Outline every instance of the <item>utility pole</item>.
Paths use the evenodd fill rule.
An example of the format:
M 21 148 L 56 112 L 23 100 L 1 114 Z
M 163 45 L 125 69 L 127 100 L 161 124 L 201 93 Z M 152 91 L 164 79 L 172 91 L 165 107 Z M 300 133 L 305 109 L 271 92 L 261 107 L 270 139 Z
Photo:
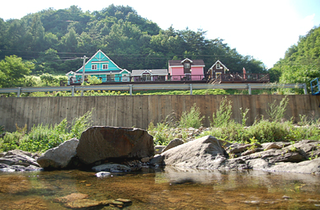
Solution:
M 86 56 L 85 54 L 83 57 L 80 58 L 83 59 L 83 68 L 82 79 L 82 83 L 84 83 L 85 71 L 85 62 L 87 57 Z
M 84 81 L 85 77 L 85 62 L 87 57 L 86 56 L 85 54 L 83 57 L 80 58 L 83 59 L 83 65 L 82 80 L 82 84 L 84 84 L 85 79 Z M 81 92 L 81 96 L 83 96 L 83 89 Z

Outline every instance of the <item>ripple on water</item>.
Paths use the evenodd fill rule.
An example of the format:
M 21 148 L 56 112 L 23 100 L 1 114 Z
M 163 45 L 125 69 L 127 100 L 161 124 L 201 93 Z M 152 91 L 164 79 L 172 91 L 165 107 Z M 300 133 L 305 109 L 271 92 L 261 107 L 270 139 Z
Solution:
M 217 209 L 257 209 L 277 208 L 282 209 L 294 208 L 315 209 L 320 205 L 320 177 L 316 176 L 298 174 L 270 173 L 253 171 L 233 172 L 205 171 L 168 168 L 154 172 L 147 171 L 143 172 L 126 174 L 113 174 L 104 178 L 97 178 L 95 173 L 75 170 L 29 173 L 0 174 L 0 197 L 1 209 L 65 209 L 88 205 L 124 205 L 126 201 L 130 201 L 130 209 L 141 209 L 145 208 L 152 209 L 212 209 L 213 205 Z M 73 196 L 78 198 L 72 201 Z M 123 200 L 115 200 L 120 198 Z

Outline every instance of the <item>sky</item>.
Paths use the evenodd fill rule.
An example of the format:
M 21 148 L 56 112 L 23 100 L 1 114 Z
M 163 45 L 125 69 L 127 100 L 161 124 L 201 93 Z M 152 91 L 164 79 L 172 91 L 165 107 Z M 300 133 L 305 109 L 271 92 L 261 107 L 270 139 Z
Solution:
M 176 30 L 182 30 L 188 28 L 194 31 L 200 29 L 206 32 L 206 39 L 212 39 L 218 38 L 221 39 L 232 48 L 236 48 L 237 52 L 244 56 L 248 55 L 263 62 L 267 68 L 271 68 L 280 58 L 283 58 L 287 49 L 298 42 L 300 36 L 304 36 L 314 27 L 320 25 L 320 0 L 214 0 L 199 0 L 195 1 L 187 0 L 163 0 L 159 1 L 141 0 L 97 0 L 93 1 L 77 0 L 57 0 L 53 1 L 23 0 L 16 0 L 14 1 L 8 1 L 0 7 L 0 16 L 3 20 L 14 19 L 19 19 L 28 14 L 37 12 L 48 8 L 61 9 L 69 8 L 72 5 L 76 5 L 84 11 L 99 11 L 107 7 L 111 4 L 129 6 L 136 10 L 139 15 L 158 24 L 161 29 L 167 29 L 171 26 Z

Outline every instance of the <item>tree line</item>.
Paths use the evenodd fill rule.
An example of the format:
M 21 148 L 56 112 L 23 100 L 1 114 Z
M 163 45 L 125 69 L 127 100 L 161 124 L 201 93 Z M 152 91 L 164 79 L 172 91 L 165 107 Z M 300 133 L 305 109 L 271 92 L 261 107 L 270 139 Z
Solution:
M 134 9 L 128 6 L 119 6 L 111 5 L 99 11 L 89 12 L 75 6 L 65 9 L 56 10 L 51 8 L 32 14 L 27 15 L 20 19 L 12 19 L 5 21 L 0 18 L 0 60 L 4 60 L 8 56 L 14 55 L 32 63 L 31 74 L 40 75 L 44 73 L 57 74 L 64 74 L 70 71 L 74 71 L 82 66 L 82 60 L 78 58 L 84 55 L 91 57 L 99 48 L 121 67 L 129 70 L 136 69 L 144 69 L 167 68 L 167 60 L 188 58 L 193 59 L 203 59 L 207 69 L 218 59 L 224 63 L 231 71 L 241 73 L 244 66 L 249 73 L 266 73 L 265 65 L 251 56 L 240 55 L 235 49 L 231 49 L 222 39 L 206 39 L 206 32 L 200 29 L 196 31 L 188 30 L 175 30 L 172 26 L 164 30 L 155 23 L 138 15 Z
M 312 28 L 305 36 L 300 36 L 299 40 L 297 44 L 291 46 L 285 53 L 284 58 L 279 60 L 270 71 L 275 80 L 279 81 L 281 83 L 305 83 L 309 86 L 310 81 L 315 78 L 320 77 L 320 26 Z

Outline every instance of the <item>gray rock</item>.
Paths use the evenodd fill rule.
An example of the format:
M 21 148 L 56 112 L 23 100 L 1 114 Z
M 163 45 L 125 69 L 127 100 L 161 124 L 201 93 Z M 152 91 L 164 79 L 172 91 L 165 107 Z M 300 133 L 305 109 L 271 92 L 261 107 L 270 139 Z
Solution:
M 137 159 L 139 160 L 144 157 L 154 156 L 153 136 L 149 135 L 147 131 L 141 129 L 131 128 L 107 127 L 95 126 L 88 129 L 82 133 L 77 149 L 77 155 L 82 162 L 86 164 L 92 164 L 98 161 L 105 160 L 109 158 L 120 158 Z
M 5 153 L 0 159 L 0 163 L 2 163 L 8 165 L 19 165 L 27 167 L 27 166 L 32 165 L 39 167 L 39 165 L 34 158 L 31 157 L 31 153 L 26 152 L 19 150 L 13 150 Z
M 169 143 L 163 150 L 162 152 L 164 152 L 179 145 L 184 144 L 184 141 L 183 140 L 178 138 L 179 139 L 174 139 L 171 141 Z
M 142 161 L 140 162 L 145 163 L 149 162 L 152 157 L 145 157 L 140 160 Z
M 250 147 L 252 146 L 249 144 L 245 144 L 245 145 L 237 143 L 234 143 L 230 145 L 226 148 L 227 153 L 231 154 L 229 153 L 231 153 L 235 154 L 244 152 L 245 151 Z
M 304 161 L 297 163 L 293 163 L 289 162 L 285 163 L 280 163 L 273 165 L 266 170 L 271 171 L 285 172 L 298 173 L 302 173 L 311 174 L 320 175 L 320 158 L 319 158 L 311 160 L 305 161 Z
M 100 172 L 96 173 L 96 175 L 98 178 L 107 177 L 111 176 L 111 173 L 109 172 Z
M 67 168 L 72 158 L 76 156 L 76 149 L 80 140 L 74 138 L 64 142 L 57 147 L 47 150 L 44 154 L 40 156 L 37 160 L 41 167 L 45 168 L 62 169 Z
M 154 147 L 155 153 L 156 154 L 161 154 L 166 147 L 166 146 L 161 145 L 157 145 Z
M 262 148 L 265 150 L 274 149 L 280 149 L 289 145 L 291 144 L 287 142 L 272 142 L 270 143 L 265 143 L 261 144 Z
M 200 168 L 206 169 L 209 168 L 216 168 L 220 166 L 221 162 L 221 156 L 226 158 L 226 153 L 222 146 L 224 141 L 219 140 L 212 136 L 206 136 L 186 143 L 178 146 L 166 151 L 161 154 L 164 157 L 163 161 L 165 165 L 181 167 Z
M 2 153 L 2 157 L 0 159 L 0 171 L 6 172 L 23 171 L 33 171 L 40 170 L 40 166 L 39 165 L 33 157 L 32 159 L 33 154 L 19 150 L 13 150 L 6 152 Z
M 163 159 L 164 157 L 163 156 L 158 154 L 159 155 L 155 155 L 150 161 L 150 164 L 153 165 L 162 165 L 163 163 Z
M 131 168 L 127 166 L 122 164 L 108 163 L 106 164 L 104 164 L 92 167 L 92 170 L 97 172 L 104 171 L 117 173 L 120 172 L 130 172 L 131 170 Z

